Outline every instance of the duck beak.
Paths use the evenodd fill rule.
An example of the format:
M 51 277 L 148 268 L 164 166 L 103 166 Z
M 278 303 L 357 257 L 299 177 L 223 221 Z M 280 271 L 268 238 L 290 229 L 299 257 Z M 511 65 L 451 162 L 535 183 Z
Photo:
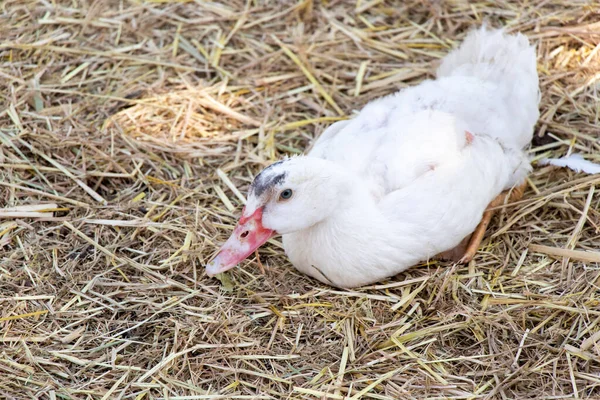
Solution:
M 226 271 L 232 268 L 245 259 L 268 240 L 275 235 L 275 231 L 265 228 L 262 224 L 262 208 L 258 208 L 253 214 L 245 217 L 245 208 L 236 227 L 230 237 L 222 247 L 213 260 L 207 264 L 206 268 L 207 274 L 211 277 L 215 275 Z

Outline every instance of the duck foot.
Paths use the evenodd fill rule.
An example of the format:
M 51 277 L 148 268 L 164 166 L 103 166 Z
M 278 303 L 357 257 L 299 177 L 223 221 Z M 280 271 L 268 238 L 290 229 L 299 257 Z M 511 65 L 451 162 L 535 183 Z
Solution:
M 463 239 L 457 246 L 449 250 L 440 253 L 433 258 L 435 259 L 445 261 L 457 262 L 462 259 L 466 252 L 472 236 L 473 235 L 469 235 Z
M 494 208 L 507 203 L 511 203 L 521 199 L 527 186 L 527 182 L 526 182 L 510 190 L 503 192 L 496 197 L 488 206 L 482 217 L 481 221 L 478 225 L 473 233 L 465 238 L 454 248 L 438 254 L 437 258 L 444 260 L 450 260 L 461 264 L 465 264 L 471 261 L 475 255 L 482 241 L 488 226 L 495 212 Z

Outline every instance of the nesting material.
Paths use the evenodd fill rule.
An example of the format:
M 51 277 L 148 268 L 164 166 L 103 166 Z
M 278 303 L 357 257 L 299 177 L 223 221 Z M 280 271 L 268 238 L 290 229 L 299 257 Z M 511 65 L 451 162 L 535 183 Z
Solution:
M 0 219 L 27 218 L 50 218 L 54 215 L 53 211 L 57 209 L 57 204 L 50 204 L 25 205 L 0 209 Z
M 370 100 L 432 77 L 439 59 L 484 20 L 526 33 L 537 48 L 542 93 L 541 114 L 531 151 L 533 161 L 576 153 L 595 163 L 598 150 L 600 43 L 596 9 L 580 2 L 535 0 L 494 2 L 301 1 L 71 1 L 3 0 L 0 21 L 0 244 L 0 398 L 85 399 L 454 399 L 600 398 L 600 324 L 598 244 L 600 240 L 600 177 L 539 165 L 530 176 L 524 199 L 500 209 L 474 262 L 467 265 L 424 263 L 382 283 L 350 291 L 334 289 L 301 275 L 290 266 L 277 237 L 243 265 L 216 279 L 207 278 L 203 267 L 232 230 L 253 176 L 275 159 L 300 153 L 332 122 L 350 117 Z

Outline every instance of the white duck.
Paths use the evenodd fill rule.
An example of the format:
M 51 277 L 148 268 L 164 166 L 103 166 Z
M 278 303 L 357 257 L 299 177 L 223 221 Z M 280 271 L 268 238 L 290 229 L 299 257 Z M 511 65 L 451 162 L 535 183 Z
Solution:
M 243 260 L 275 234 L 282 234 L 286 253 L 297 269 L 325 283 L 346 288 L 369 284 L 397 274 L 415 264 L 439 255 L 461 252 L 463 262 L 471 259 L 480 243 L 491 215 L 486 208 L 497 203 L 502 192 L 523 183 L 531 168 L 523 148 L 529 144 L 538 117 L 539 89 L 535 50 L 522 34 L 509 35 L 500 30 L 489 30 L 484 27 L 469 34 L 461 46 L 445 57 L 437 72 L 437 78 L 371 102 L 353 119 L 335 123 L 321 135 L 308 155 L 279 161 L 263 170 L 252 183 L 247 202 L 237 227 L 215 258 L 206 268 L 209 275 L 224 272 Z

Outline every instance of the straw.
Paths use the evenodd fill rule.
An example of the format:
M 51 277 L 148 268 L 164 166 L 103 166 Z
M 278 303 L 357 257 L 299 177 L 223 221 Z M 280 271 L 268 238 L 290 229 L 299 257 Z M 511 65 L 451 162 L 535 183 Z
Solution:
M 65 1 L 2 1 L 0 21 L 0 310 L 0 398 L 15 399 L 424 399 L 600 399 L 600 250 L 600 178 L 537 164 L 537 160 L 579 154 L 598 164 L 600 41 L 597 4 L 562 0 L 394 2 L 390 0 L 298 1 Z M 525 33 L 537 47 L 541 91 L 540 118 L 529 153 L 535 167 L 523 200 L 499 207 L 477 256 L 469 266 L 427 261 L 370 287 L 345 290 L 322 284 L 293 269 L 277 236 L 238 267 L 214 279 L 206 276 L 204 267 L 235 227 L 253 177 L 274 160 L 304 152 L 331 123 L 351 117 L 369 101 L 432 78 L 441 58 L 462 41 L 467 31 L 483 22 Z

